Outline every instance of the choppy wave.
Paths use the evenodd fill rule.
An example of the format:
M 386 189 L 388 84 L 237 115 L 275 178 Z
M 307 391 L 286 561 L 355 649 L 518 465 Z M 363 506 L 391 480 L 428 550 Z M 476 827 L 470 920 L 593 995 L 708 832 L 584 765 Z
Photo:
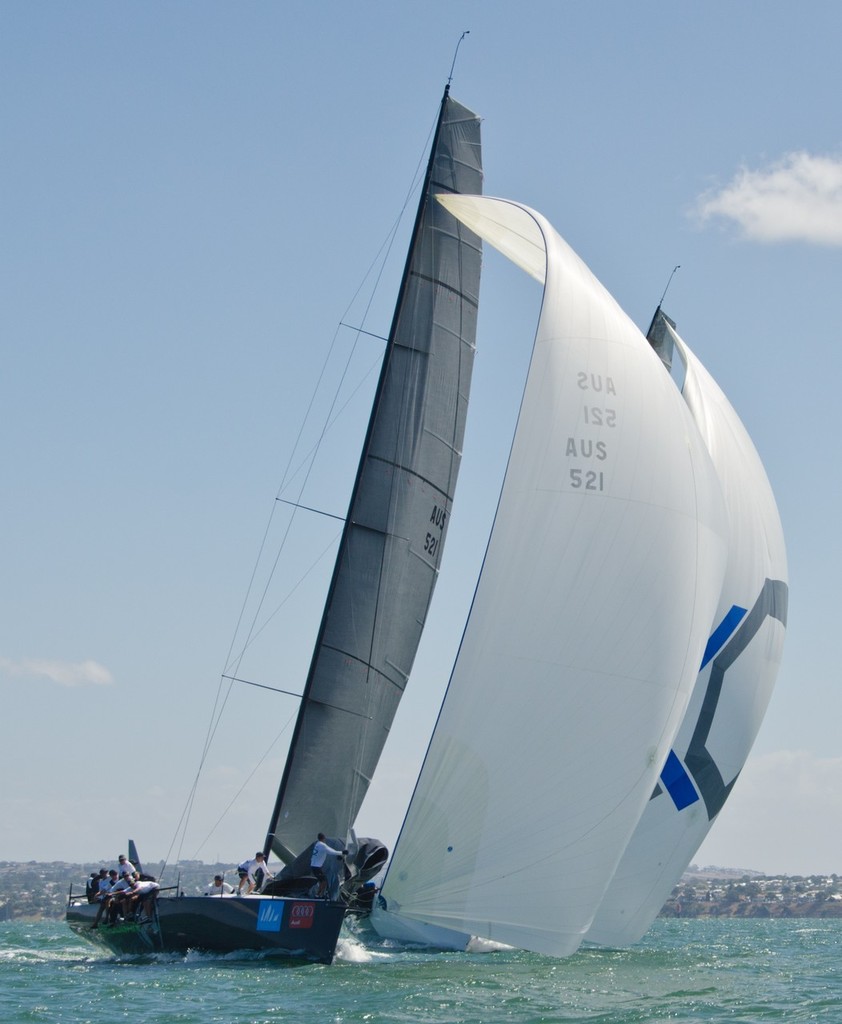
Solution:
M 351 1024 L 417 1024 L 429 1021 L 438 1024 L 623 1024 L 765 1024 L 771 1022 L 837 1024 L 842 1020 L 842 985 L 838 982 L 842 950 L 842 921 L 705 921 L 660 921 L 640 946 L 627 950 L 587 949 L 564 961 L 504 948 L 488 952 L 443 952 L 376 940 L 362 926 L 343 929 L 334 965 L 297 964 L 256 953 L 114 957 L 84 944 L 59 922 L 0 924 L 0 1020 L 5 1024 L 108 1024 L 133 1016 L 161 1024 L 264 1024 L 307 1020 Z

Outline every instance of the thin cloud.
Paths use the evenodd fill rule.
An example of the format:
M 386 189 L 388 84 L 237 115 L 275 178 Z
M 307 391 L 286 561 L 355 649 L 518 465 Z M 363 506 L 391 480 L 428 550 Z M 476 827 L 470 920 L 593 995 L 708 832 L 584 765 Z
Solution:
M 23 659 L 15 661 L 0 657 L 0 672 L 16 677 L 48 679 L 53 682 L 66 687 L 77 687 L 93 685 L 111 685 L 114 681 L 111 672 L 96 661 L 90 660 L 79 662 L 71 662 L 41 659 Z
M 842 158 L 814 156 L 803 151 L 789 154 L 768 169 L 754 171 L 743 168 L 732 182 L 719 191 L 706 194 L 698 201 L 697 212 L 703 221 L 712 218 L 723 218 L 737 224 L 746 238 L 761 242 L 800 241 L 829 246 L 842 246 Z

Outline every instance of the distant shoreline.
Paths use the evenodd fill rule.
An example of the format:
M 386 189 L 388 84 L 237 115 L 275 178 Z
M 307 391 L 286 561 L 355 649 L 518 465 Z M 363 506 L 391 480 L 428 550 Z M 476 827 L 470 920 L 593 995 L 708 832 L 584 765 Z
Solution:
M 788 876 L 767 876 L 754 871 L 713 867 L 701 868 L 692 864 L 659 913 L 664 918 L 842 918 L 842 876 L 832 875 Z M 74 893 L 84 892 L 85 881 L 99 865 L 58 862 L 26 862 L 0 861 L 0 921 L 58 919 L 63 916 L 71 885 Z M 236 879 L 236 865 L 227 863 L 207 864 L 191 861 L 167 869 L 168 884 L 178 883 L 187 895 L 205 891 L 216 873 Z M 150 873 L 160 876 L 163 865 L 146 862 L 144 866 Z

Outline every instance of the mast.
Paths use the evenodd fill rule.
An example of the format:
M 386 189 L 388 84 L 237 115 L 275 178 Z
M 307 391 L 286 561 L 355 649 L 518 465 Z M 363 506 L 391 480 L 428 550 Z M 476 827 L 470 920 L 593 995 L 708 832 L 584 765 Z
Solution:
M 647 340 L 658 355 L 669 373 L 671 372 L 674 349 L 674 344 L 670 334 L 665 325 L 665 321 L 674 330 L 676 325 L 662 310 L 663 302 L 672 280 L 680 265 L 676 265 L 670 275 L 654 314 L 646 335 Z
M 479 240 L 430 199 L 437 192 L 481 191 L 479 117 L 449 98 L 449 84 L 444 92 L 371 415 L 308 676 L 264 847 L 289 863 L 319 832 L 344 837 L 361 805 L 411 669 L 438 570 L 460 458 L 475 341 L 480 255 Z

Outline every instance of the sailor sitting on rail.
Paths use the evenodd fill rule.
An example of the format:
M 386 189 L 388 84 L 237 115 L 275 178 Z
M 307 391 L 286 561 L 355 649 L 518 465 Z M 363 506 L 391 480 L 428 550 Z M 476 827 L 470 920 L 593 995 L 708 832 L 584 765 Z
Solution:
M 213 882 L 206 888 L 204 895 L 209 896 L 218 896 L 229 895 L 234 892 L 234 888 L 229 883 L 225 882 L 222 875 L 218 874 L 214 876 Z

